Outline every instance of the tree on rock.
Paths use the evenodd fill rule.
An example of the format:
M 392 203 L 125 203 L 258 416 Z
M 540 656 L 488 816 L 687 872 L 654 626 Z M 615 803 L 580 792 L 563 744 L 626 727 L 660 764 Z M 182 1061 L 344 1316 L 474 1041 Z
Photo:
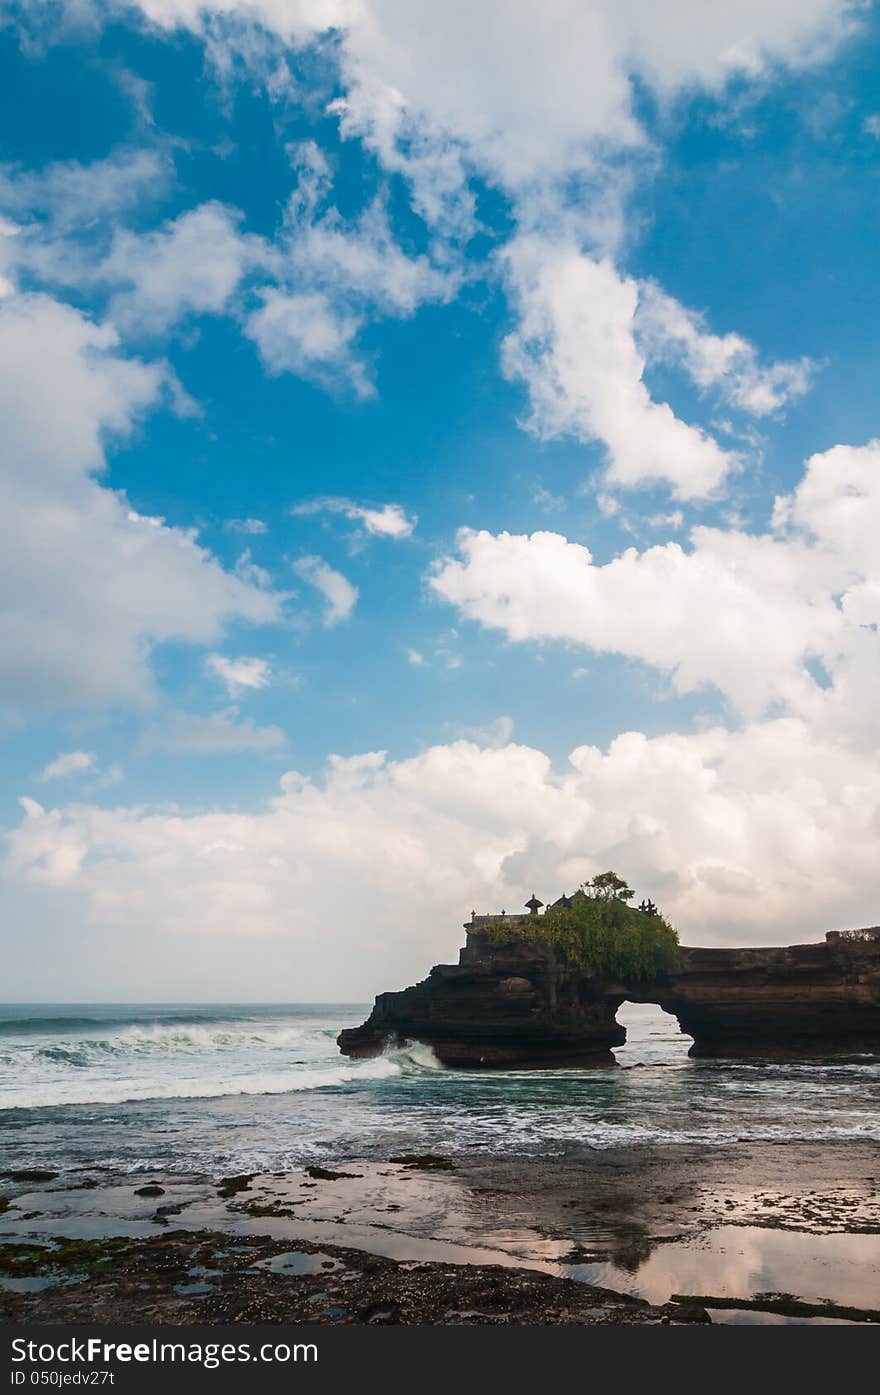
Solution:
M 514 922 L 500 921 L 490 926 L 486 933 L 494 942 L 505 943 L 521 939 L 541 941 L 552 946 L 565 959 L 599 981 L 607 984 L 654 980 L 675 970 L 679 957 L 678 934 L 652 902 L 644 901 L 638 909 L 626 903 L 635 895 L 629 885 L 612 870 L 597 875 L 571 896 L 562 896 L 541 915 L 522 916 Z
M 614 899 L 625 902 L 630 900 L 634 897 L 635 893 L 627 884 L 625 880 L 621 878 L 613 871 L 609 870 L 593 877 L 588 884 L 594 897 L 605 900 Z

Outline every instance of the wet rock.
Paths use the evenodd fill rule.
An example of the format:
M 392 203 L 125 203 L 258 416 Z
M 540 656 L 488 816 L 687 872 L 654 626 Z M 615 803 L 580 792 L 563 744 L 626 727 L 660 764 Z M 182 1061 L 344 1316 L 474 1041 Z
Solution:
M 35 1169 L 19 1169 L 0 1173 L 3 1178 L 15 1182 L 44 1182 L 53 1180 L 60 1175 L 58 1171 Z
M 218 1196 L 225 1198 L 233 1196 L 239 1192 L 250 1189 L 251 1183 L 256 1174 L 243 1174 L 222 1178 L 218 1186 Z
M 390 1158 L 390 1162 L 402 1165 L 411 1169 L 441 1171 L 451 1171 L 455 1169 L 455 1163 L 450 1159 L 440 1156 L 429 1154 L 406 1154 Z
M 331 1181 L 335 1180 L 361 1178 L 363 1174 L 328 1169 L 317 1165 L 312 1165 L 305 1169 L 308 1175 L 314 1179 Z
M 304 1273 L 291 1273 L 280 1256 L 290 1255 L 289 1243 L 259 1236 L 230 1248 L 228 1235 L 206 1232 L 176 1232 L 149 1240 L 57 1241 L 57 1249 L 22 1248 L 17 1274 L 52 1279 L 68 1276 L 72 1266 L 90 1281 L 49 1290 L 0 1294 L 0 1318 L 13 1323 L 128 1323 L 219 1324 L 235 1322 L 292 1323 L 459 1324 L 463 1322 L 595 1325 L 612 1323 L 705 1322 L 708 1316 L 695 1305 L 655 1307 L 629 1296 L 531 1270 L 428 1262 L 404 1263 L 335 1246 L 302 1244 L 301 1251 L 315 1257 Z

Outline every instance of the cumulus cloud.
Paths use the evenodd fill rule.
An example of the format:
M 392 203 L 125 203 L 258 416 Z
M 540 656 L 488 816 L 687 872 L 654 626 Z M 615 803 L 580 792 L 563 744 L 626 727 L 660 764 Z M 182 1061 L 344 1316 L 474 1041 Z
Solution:
M 322 293 L 288 294 L 272 286 L 259 292 L 260 306 L 248 318 L 244 332 L 256 343 L 264 364 L 270 373 L 277 375 L 286 372 L 313 379 L 329 387 L 338 381 L 346 381 L 357 397 L 366 398 L 373 395 L 374 388 L 366 368 L 354 352 L 354 342 L 362 322 L 354 316 L 340 312 L 329 297 Z
M 514 10 L 502 0 L 471 7 L 459 0 L 439 8 L 427 0 L 399 6 L 391 0 L 371 0 L 337 12 L 345 97 L 341 108 L 344 132 L 361 135 L 387 164 L 412 178 L 422 207 L 431 210 L 458 197 L 463 176 L 469 166 L 514 193 L 594 170 L 597 149 L 630 147 L 644 139 L 634 109 L 634 81 L 646 83 L 664 100 L 695 84 L 718 91 L 732 74 L 755 77 L 777 63 L 800 64 L 828 51 L 845 31 L 853 8 L 843 0 L 788 0 L 770 7 L 751 0 L 707 8 L 696 0 L 661 9 L 642 0 L 552 1 L 537 8 L 521 5 Z M 176 19 L 193 24 L 192 5 Z M 308 16 L 317 27 L 324 17 L 312 8 Z M 272 25 L 275 15 L 264 6 L 265 21 Z
M 96 764 L 96 757 L 94 752 L 75 751 L 61 753 L 46 765 L 37 778 L 42 783 L 60 778 L 63 778 L 93 770 Z
M 104 469 L 104 439 L 129 433 L 140 414 L 160 400 L 168 378 L 162 366 L 122 356 L 114 329 L 97 324 L 78 311 L 44 295 L 16 295 L 0 301 L 0 415 L 4 421 L 5 447 L 0 477 L 7 541 L 0 557 L 0 693 L 7 706 L 32 710 L 145 702 L 153 696 L 150 647 L 167 639 L 199 644 L 217 643 L 228 620 L 267 622 L 279 618 L 281 599 L 227 573 L 191 533 L 138 515 L 119 494 L 99 485 L 92 476 Z
M 240 232 L 241 213 L 213 201 L 188 211 L 156 231 L 138 234 L 123 230 L 117 233 L 108 254 L 95 271 L 95 279 L 117 287 L 110 302 L 109 313 L 113 322 L 126 332 L 158 334 L 168 330 L 176 321 L 188 315 L 225 312 L 245 272 L 266 262 L 265 244 L 259 239 Z
M 775 414 L 806 388 L 812 366 L 799 359 L 768 365 L 744 338 L 710 331 L 700 317 L 617 267 L 627 172 L 653 160 L 633 94 L 645 86 L 662 102 L 828 54 L 855 12 L 845 0 L 651 6 L 643 0 L 552 0 L 542 7 L 333 0 L 140 0 L 149 22 L 209 34 L 214 57 L 259 23 L 293 46 L 333 30 L 341 96 L 332 106 L 344 138 L 359 138 L 387 175 L 402 175 L 429 230 L 421 252 L 396 240 L 381 199 L 348 219 L 330 207 L 329 171 L 313 151 L 298 150 L 300 178 L 275 244 L 246 240 L 234 210 L 206 204 L 147 234 L 116 232 L 84 258 L 58 240 L 88 224 L 88 178 L 71 167 L 27 188 L 13 171 L 0 281 L 0 409 L 10 444 L 4 487 L 11 542 L 0 559 L 3 592 L 17 603 L 0 614 L 0 681 L 18 707 L 145 700 L 151 693 L 150 646 L 168 639 L 218 646 L 227 620 L 277 620 L 280 605 L 247 558 L 239 577 L 226 573 L 190 533 L 141 516 L 97 480 L 108 437 L 124 433 L 170 389 L 167 369 L 123 355 L 113 330 L 45 297 L 14 294 L 16 270 L 104 288 L 127 332 L 166 331 L 181 315 L 234 312 L 272 372 L 292 372 L 369 397 L 375 384 L 358 336 L 376 314 L 404 316 L 456 292 L 454 245 L 475 230 L 474 175 L 503 191 L 517 230 L 500 263 L 515 319 L 504 349 L 505 372 L 527 388 L 532 431 L 603 444 L 609 486 L 661 481 L 683 500 L 717 492 L 740 458 L 650 396 L 643 377 L 653 357 L 680 365 L 701 388 L 758 417 Z M 9 838 L 9 878 L 81 901 L 92 925 L 151 941 L 154 931 L 226 942 L 264 937 L 297 947 L 299 997 L 358 996 L 420 976 L 428 962 L 454 953 L 469 908 L 519 904 L 532 888 L 550 895 L 611 864 L 656 898 L 691 941 L 786 940 L 876 919 L 880 815 L 877 525 L 880 446 L 817 454 L 764 533 L 698 528 L 686 543 L 629 551 L 603 566 L 565 536 L 465 533 L 431 583 L 463 615 L 519 641 L 553 640 L 630 656 L 666 672 L 677 691 L 717 687 L 745 718 L 742 728 L 650 737 L 627 732 L 605 749 L 580 746 L 560 772 L 543 752 L 511 743 L 508 725 L 395 762 L 378 752 L 331 760 L 323 780 L 286 775 L 279 796 L 256 814 L 22 803 L 27 817 Z M 284 734 L 243 720 L 232 710 L 206 717 L 178 712 L 154 727 L 150 740 L 176 750 L 275 750 Z M 295 568 L 325 599 L 327 625 L 351 615 L 358 589 L 320 558 L 302 558 Z M 98 193 L 109 226 L 162 178 L 145 165 L 131 182 L 117 163 Z M 371 530 L 392 537 L 399 521 L 378 506 Z M 434 658 L 460 662 L 448 644 Z M 198 265 L 200 227 L 209 253 Z
M 325 512 L 339 514 L 362 525 L 367 533 L 394 539 L 404 539 L 412 536 L 418 521 L 417 516 L 408 514 L 402 505 L 394 503 L 377 506 L 364 505 L 343 497 L 332 497 L 328 496 L 305 502 L 293 507 L 290 512 L 297 516 L 309 516 Z
M 478 8 L 452 3 L 440 14 L 425 0 L 402 6 L 381 0 L 351 6 L 346 0 L 141 0 L 140 8 L 155 25 L 187 28 L 203 35 L 216 62 L 237 53 L 259 68 L 269 88 L 276 81 L 278 53 L 254 41 L 255 27 L 289 45 L 308 45 L 333 31 L 342 95 L 332 105 L 344 136 L 361 140 L 386 173 L 405 176 L 416 208 L 434 233 L 426 251 L 406 251 L 392 231 L 383 196 L 347 220 L 331 205 L 328 161 L 310 140 L 289 148 L 300 177 L 274 243 L 240 232 L 237 211 L 207 203 L 153 233 L 116 232 L 111 250 L 96 269 L 67 245 L 39 248 L 27 237 L 20 247 L 49 274 L 115 283 L 111 315 L 124 327 L 157 333 L 185 314 L 225 313 L 248 271 L 262 272 L 254 300 L 233 307 L 271 374 L 294 373 L 365 398 L 375 393 L 374 373 L 358 342 L 364 326 L 379 315 L 411 316 L 421 304 L 450 300 L 461 284 L 453 246 L 475 230 L 473 176 L 503 189 L 522 233 L 508 249 L 508 287 L 522 322 L 505 343 L 505 369 L 529 388 L 532 429 L 604 441 L 612 479 L 623 485 L 665 479 L 681 497 L 697 497 L 716 487 L 737 461 L 706 432 L 680 421 L 666 404 L 651 402 L 633 329 L 633 285 L 583 248 L 619 244 L 628 178 L 617 157 L 646 151 L 649 143 L 636 115 L 635 88 L 647 83 L 664 103 L 697 86 L 719 93 L 730 76 L 759 77 L 777 64 L 800 65 L 828 55 L 854 22 L 849 0 L 809 0 L 764 7 L 747 0 L 695 17 L 695 0 L 658 17 L 644 0 L 555 1 L 535 12 L 494 1 Z M 736 335 L 707 335 L 694 316 L 658 293 L 651 313 L 642 316 L 642 342 L 673 356 L 702 384 L 724 389 L 741 409 L 764 416 L 807 389 L 811 368 L 804 359 L 760 368 L 753 347 Z M 13 196 L 13 208 L 35 200 L 80 218 L 93 180 L 99 216 L 121 207 L 162 175 L 162 156 L 147 150 L 86 166 L 54 165 L 36 182 L 24 176 Z M 604 335 L 615 351 L 608 365 L 595 352 Z
M 681 421 L 667 404 L 653 401 L 643 380 L 646 363 L 634 333 L 639 290 L 633 280 L 621 277 L 609 261 L 593 259 L 571 244 L 553 244 L 544 238 L 526 237 L 510 242 L 504 255 L 508 285 L 520 321 L 503 343 L 502 360 L 507 376 L 525 383 L 530 400 L 529 428 L 542 439 L 564 436 L 602 441 L 607 451 L 607 481 L 627 488 L 659 480 L 669 484 L 677 498 L 693 498 L 708 495 L 738 463 L 735 455 L 726 451 L 704 430 Z
M 739 733 L 717 729 L 694 735 L 621 735 L 604 751 L 588 745 L 575 750 L 561 773 L 540 750 L 509 744 L 494 748 L 457 741 L 396 762 L 377 752 L 331 761 L 321 782 L 287 773 L 278 797 L 259 813 L 202 813 L 74 805 L 44 812 L 36 804 L 9 837 L 7 875 L 66 893 L 86 906 L 91 922 L 134 935 L 162 933 L 216 940 L 271 938 L 296 950 L 296 992 L 304 997 L 360 996 L 413 981 L 433 961 L 454 956 L 470 909 L 520 905 L 534 888 L 545 900 L 609 865 L 620 868 L 639 891 L 653 896 L 691 944 L 805 940 L 829 928 L 873 923 L 880 886 L 875 846 L 880 819 L 880 765 L 830 740 L 818 740 L 805 722 L 791 718 L 753 724 Z
M 231 696 L 237 696 L 244 690 L 257 690 L 266 686 L 269 682 L 271 671 L 267 661 L 258 657 L 242 657 L 234 659 L 215 653 L 207 657 L 206 662 L 208 669 L 225 684 Z
M 340 572 L 331 568 L 322 558 L 315 556 L 305 556 L 294 563 L 294 569 L 300 577 L 318 590 L 325 600 L 324 625 L 328 627 L 349 619 L 353 612 L 359 596 L 359 590 Z
M 696 86 L 718 94 L 734 75 L 755 80 L 781 63 L 797 67 L 828 56 L 857 19 L 850 0 L 788 0 L 768 7 L 752 0 L 708 8 L 694 1 L 661 9 L 642 0 L 549 3 L 532 9 L 495 0 L 477 7 L 417 0 L 405 7 L 387 0 L 314 0 L 288 7 L 268 0 L 140 0 L 153 22 L 206 32 L 209 16 L 258 23 L 292 45 L 306 44 L 331 28 L 336 36 L 342 94 L 332 105 L 344 137 L 359 139 L 387 171 L 408 180 L 415 209 L 446 239 L 464 239 L 476 229 L 472 178 L 499 186 L 511 201 L 522 236 L 507 250 L 508 287 L 521 322 L 505 343 L 505 371 L 526 383 L 531 403 L 530 426 L 543 436 L 564 433 L 605 443 L 610 479 L 625 486 L 661 479 L 681 498 L 701 497 L 717 487 L 738 461 L 701 428 L 681 422 L 667 404 L 653 402 L 643 382 L 644 363 L 634 335 L 636 288 L 608 265 L 584 253 L 585 243 L 613 248 L 620 240 L 626 181 L 618 156 L 644 154 L 650 145 L 636 113 L 635 89 L 646 84 L 664 104 Z M 391 313 L 410 313 L 418 302 L 449 297 L 452 283 L 424 257 L 407 257 L 393 241 L 380 203 L 346 227 L 334 210 L 318 218 L 302 194 L 290 202 L 300 221 L 288 251 L 293 285 L 268 293 L 247 326 L 269 369 L 347 381 L 358 396 L 370 396 L 373 376 L 355 346 L 365 311 L 353 302 L 359 296 Z M 667 299 L 642 319 L 645 340 L 676 357 L 702 385 L 713 384 L 745 411 L 765 416 L 807 389 L 810 367 L 802 360 L 760 368 L 753 348 L 737 336 L 709 336 L 694 317 Z M 328 173 L 313 155 L 306 187 L 315 192 Z M 327 290 L 339 282 L 349 289 L 341 301 Z
M 880 441 L 861 448 L 841 446 L 809 458 L 803 479 L 793 493 L 776 500 L 773 531 L 761 534 L 707 527 L 692 530 L 689 551 L 673 542 L 639 551 L 632 547 L 605 565 L 596 565 L 588 549 L 552 532 L 522 536 L 466 530 L 459 535 L 459 557 L 443 560 L 431 581 L 432 588 L 468 618 L 501 630 L 514 642 L 554 639 L 635 658 L 669 673 L 675 690 L 687 693 L 712 684 L 743 713 L 753 717 L 779 703 L 795 713 L 865 740 L 878 726 L 871 693 L 880 665 L 876 627 L 880 621 L 880 571 L 873 539 L 880 524 Z M 827 681 L 813 670 L 818 660 Z

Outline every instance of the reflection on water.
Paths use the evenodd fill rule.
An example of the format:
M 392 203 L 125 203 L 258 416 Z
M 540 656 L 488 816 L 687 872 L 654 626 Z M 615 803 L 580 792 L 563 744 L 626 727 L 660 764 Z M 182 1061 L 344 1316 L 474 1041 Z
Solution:
M 685 1241 L 658 1244 L 633 1273 L 613 1262 L 576 1265 L 569 1272 L 579 1280 L 638 1295 L 653 1303 L 664 1303 L 672 1293 L 700 1294 L 736 1298 L 749 1298 L 768 1293 L 792 1294 L 805 1301 L 818 1303 L 829 1301 L 861 1308 L 880 1308 L 880 1236 L 863 1234 L 808 1234 L 748 1226 L 721 1226 Z M 745 1311 L 735 1321 L 750 1321 L 753 1315 Z
M 802 1325 L 807 1322 L 811 1325 L 856 1325 L 852 1320 L 829 1317 L 812 1317 L 808 1319 L 801 1317 L 788 1316 L 778 1313 L 755 1310 L 721 1309 L 709 1309 L 710 1320 L 715 1324 L 726 1325 Z
M 692 1226 L 692 1235 L 667 1238 L 643 1220 L 599 1213 L 558 1221 L 568 1210 L 541 1213 L 540 1193 L 506 1202 L 499 1194 L 464 1185 L 453 1173 L 416 1172 L 399 1165 L 363 1162 L 318 1185 L 304 1173 L 259 1176 L 229 1201 L 217 1196 L 216 1183 L 166 1179 L 166 1225 L 195 1231 L 220 1229 L 229 1234 L 267 1235 L 290 1244 L 291 1249 L 260 1264 L 278 1274 L 315 1273 L 341 1264 L 327 1253 L 307 1254 L 294 1248 L 301 1242 L 357 1248 L 401 1261 L 526 1267 L 627 1293 L 661 1305 L 678 1293 L 746 1300 L 768 1294 L 790 1294 L 807 1303 L 829 1302 L 864 1309 L 880 1309 L 880 1235 L 872 1233 L 795 1231 L 755 1225 Z M 3 1218 L 2 1239 L 123 1234 L 145 1236 L 156 1233 L 151 1201 L 135 1193 L 130 1180 L 84 1191 L 57 1185 L 21 1194 Z M 753 1312 L 712 1310 L 713 1321 L 740 1323 L 795 1320 Z M 210 1281 L 212 1272 L 192 1270 L 187 1280 Z M 588 1262 L 572 1262 L 575 1242 Z
M 36 1293 L 53 1286 L 58 1281 L 53 1278 L 33 1276 L 10 1276 L 2 1275 L 0 1279 L 0 1289 L 13 1293 Z
M 309 1253 L 301 1251 L 288 1251 L 257 1262 L 252 1266 L 256 1270 L 265 1269 L 272 1273 L 294 1275 L 312 1275 L 344 1267 L 341 1261 L 322 1253 Z

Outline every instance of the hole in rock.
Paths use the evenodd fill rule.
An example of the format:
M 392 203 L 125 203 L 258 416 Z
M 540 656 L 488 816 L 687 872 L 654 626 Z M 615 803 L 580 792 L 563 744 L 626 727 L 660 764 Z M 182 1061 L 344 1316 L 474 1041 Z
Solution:
M 616 1020 L 627 1032 L 626 1042 L 613 1050 L 619 1065 L 624 1066 L 676 1064 L 685 1061 L 694 1038 L 681 1032 L 677 1018 L 666 1012 L 656 1003 L 639 1003 L 625 1000 L 616 1011 Z

